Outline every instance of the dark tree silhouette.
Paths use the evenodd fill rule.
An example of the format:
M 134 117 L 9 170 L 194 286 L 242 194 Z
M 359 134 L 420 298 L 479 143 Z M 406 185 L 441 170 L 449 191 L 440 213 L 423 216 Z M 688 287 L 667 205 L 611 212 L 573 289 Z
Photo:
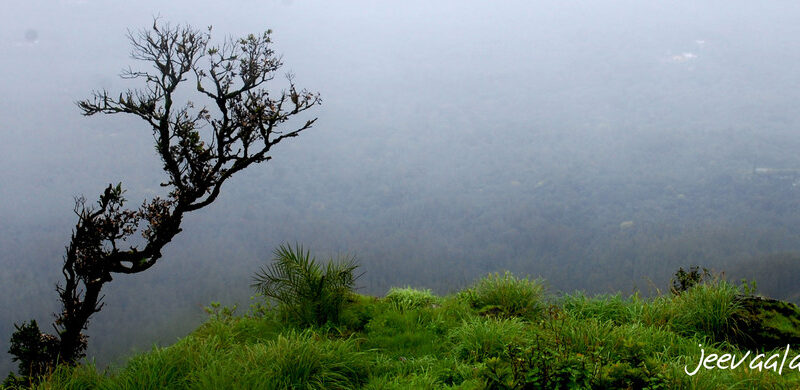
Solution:
M 161 257 L 162 248 L 178 234 L 184 214 L 203 208 L 216 200 L 226 179 L 251 165 L 270 160 L 269 152 L 273 146 L 310 128 L 316 119 L 294 123 L 291 119 L 321 102 L 318 94 L 296 89 L 291 75 L 287 75 L 288 89 L 275 94 L 264 88 L 274 78 L 282 63 L 271 47 L 270 31 L 237 39 L 228 38 L 218 45 L 210 44 L 210 31 L 198 31 L 189 26 L 172 26 L 155 20 L 152 28 L 128 34 L 132 47 L 132 58 L 149 63 L 153 69 L 143 71 L 125 70 L 122 77 L 143 81 L 142 89 L 129 89 L 112 98 L 107 91 L 96 91 L 90 99 L 77 102 L 84 115 L 125 113 L 141 118 L 152 128 L 156 149 L 168 178 L 161 184 L 169 189 L 167 197 L 146 201 L 138 209 L 125 209 L 122 184 L 108 186 L 95 206 L 88 205 L 83 197 L 76 199 L 75 211 L 78 221 L 66 250 L 63 266 L 64 282 L 57 287 L 63 310 L 56 316 L 57 348 L 27 354 L 25 361 L 18 356 L 21 374 L 33 376 L 58 363 L 73 364 L 83 357 L 87 342 L 83 333 L 91 316 L 103 308 L 101 288 L 117 274 L 134 274 L 150 269 Z M 208 106 L 197 105 L 191 101 L 178 102 L 179 87 L 181 96 L 194 95 L 209 102 Z M 29 356 L 47 356 L 48 362 L 31 362 Z M 32 326 L 17 327 L 30 333 Z

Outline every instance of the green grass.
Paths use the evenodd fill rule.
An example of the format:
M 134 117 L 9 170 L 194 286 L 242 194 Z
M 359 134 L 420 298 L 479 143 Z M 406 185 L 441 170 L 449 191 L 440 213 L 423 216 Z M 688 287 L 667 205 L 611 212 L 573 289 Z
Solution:
M 506 355 L 506 349 L 509 344 L 524 342 L 526 328 L 524 323 L 517 319 L 474 318 L 451 330 L 448 335 L 453 346 L 452 353 L 460 360 L 468 362 L 480 362 L 492 357 L 500 357 Z
M 701 284 L 671 299 L 668 304 L 660 305 L 660 312 L 656 314 L 656 323 L 665 323 L 677 333 L 688 336 L 695 335 L 702 335 L 720 341 L 726 341 L 739 333 L 733 316 L 742 308 L 736 297 L 739 292 L 738 287 L 724 281 L 717 281 L 709 284 Z
M 537 319 L 542 313 L 545 306 L 543 301 L 544 295 L 544 286 L 542 280 L 531 280 L 527 278 L 517 278 L 508 271 L 503 274 L 491 274 L 481 279 L 471 287 L 459 293 L 458 297 L 485 314 L 506 317 L 518 317 L 528 319 Z
M 641 319 L 643 307 L 643 302 L 636 296 L 625 298 L 621 294 L 609 295 L 600 295 L 593 297 L 588 297 L 584 294 L 580 292 L 564 296 L 561 301 L 561 305 L 564 311 L 574 318 L 592 318 L 611 321 L 617 325 L 635 322 Z
M 685 375 L 684 367 L 696 367 L 701 345 L 707 353 L 745 353 L 730 342 L 730 335 L 738 331 L 732 317 L 739 309 L 736 287 L 721 281 L 700 285 L 678 295 L 664 295 L 646 299 L 638 296 L 602 295 L 590 297 L 578 292 L 557 297 L 546 295 L 540 281 L 493 273 L 460 293 L 439 298 L 426 290 L 392 289 L 385 298 L 354 296 L 343 308 L 340 322 L 305 328 L 284 320 L 272 310 L 256 307 L 250 314 L 239 316 L 217 307 L 204 325 L 173 345 L 130 357 L 125 364 L 100 371 L 92 365 L 58 369 L 36 388 L 43 389 L 418 389 L 550 388 L 747 389 L 800 387 L 800 375 L 797 371 L 771 372 L 746 369 L 724 370 L 700 370 L 696 376 Z
M 400 311 L 425 307 L 430 306 L 438 302 L 438 298 L 428 289 L 415 289 L 408 287 L 404 288 L 391 288 L 384 299 L 389 301 Z

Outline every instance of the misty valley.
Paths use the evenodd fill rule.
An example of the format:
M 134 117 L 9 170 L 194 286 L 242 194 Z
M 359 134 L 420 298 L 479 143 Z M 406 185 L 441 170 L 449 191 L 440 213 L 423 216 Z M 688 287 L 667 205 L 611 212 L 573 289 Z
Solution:
M 800 340 L 800 211 L 800 130 L 797 7 L 791 4 L 596 2 L 512 2 L 491 6 L 470 2 L 386 4 L 278 1 L 204 5 L 144 3 L 139 6 L 68 0 L 2 6 L 20 17 L 0 27 L 2 112 L 0 171 L 0 373 L 15 371 L 9 338 L 31 319 L 47 334 L 70 320 L 55 288 L 64 284 L 71 249 L 92 210 L 108 210 L 120 236 L 97 246 L 110 253 L 98 302 L 104 306 L 88 319 L 86 359 L 73 371 L 60 371 L 38 388 L 144 387 L 135 369 L 175 368 L 176 377 L 149 384 L 157 387 L 326 388 L 655 388 L 791 387 L 800 383 L 800 373 L 734 369 L 705 370 L 698 360 L 702 356 L 768 353 Z M 200 59 L 177 78 L 176 106 L 189 102 L 185 122 L 158 122 L 170 78 L 150 77 L 136 71 L 163 72 L 133 46 L 125 31 L 161 32 L 191 24 L 198 33 Z M 249 95 L 247 72 L 265 78 L 263 95 Z M 217 104 L 241 83 L 246 88 L 239 102 Z M 241 361 L 276 361 L 256 375 Z M 155 84 L 152 100 L 124 90 Z M 280 295 L 307 282 L 316 295 Z M 225 89 L 224 61 L 240 66 Z M 286 367 L 300 367 L 305 352 L 314 369 L 302 375 Z M 292 282 L 273 291 L 269 276 L 280 275 Z M 269 72 L 239 60 L 248 53 Z M 113 211 L 122 196 L 132 213 Z M 78 282 L 73 293 L 84 298 L 89 290 Z M 192 41 L 175 44 L 179 55 Z M 270 152 L 259 157 L 258 141 Z

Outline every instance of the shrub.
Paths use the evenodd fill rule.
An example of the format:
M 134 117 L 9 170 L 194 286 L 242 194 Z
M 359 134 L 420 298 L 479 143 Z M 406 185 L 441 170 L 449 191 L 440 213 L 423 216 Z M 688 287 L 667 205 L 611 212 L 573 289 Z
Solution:
M 275 257 L 272 264 L 256 273 L 253 287 L 261 294 L 279 302 L 279 308 L 291 319 L 303 326 L 314 325 L 320 326 L 330 321 L 337 322 L 343 306 L 352 292 L 357 277 L 354 272 L 358 266 L 353 257 L 337 261 L 330 260 L 324 269 L 300 245 L 293 249 L 288 246 L 282 245 L 274 251 Z
M 391 288 L 387 294 L 385 299 L 393 304 L 396 309 L 402 311 L 429 306 L 438 301 L 437 299 L 429 289 L 420 290 L 409 287 L 404 288 Z
M 481 279 L 472 287 L 461 292 L 459 297 L 467 302 L 474 308 L 479 309 L 482 314 L 504 317 L 519 317 L 529 319 L 533 319 L 539 316 L 544 308 L 543 300 L 544 288 L 543 283 L 539 280 L 522 279 L 514 277 L 510 272 L 506 272 L 502 275 L 498 274 L 491 274 Z
M 340 313 L 339 324 L 349 331 L 362 331 L 369 322 L 375 315 L 377 298 L 356 294 L 352 294 L 347 304 Z
M 480 377 L 484 380 L 486 389 L 558 389 L 591 388 L 592 370 L 587 358 L 579 354 L 558 354 L 548 347 L 534 347 L 522 348 L 511 344 L 508 348 L 508 356 L 504 358 L 494 358 L 488 359 L 485 365 L 479 372 Z
M 527 388 L 587 388 L 612 389 L 669 388 L 663 386 L 663 363 L 653 357 L 668 349 L 679 337 L 673 333 L 637 324 L 615 325 L 613 321 L 594 318 L 579 319 L 568 316 L 557 315 L 548 323 L 544 323 L 540 333 L 529 335 L 525 343 L 509 343 L 506 352 L 486 360 L 480 375 L 488 388 L 520 389 Z M 686 346 L 691 346 L 693 342 L 687 342 Z
M 3 383 L 3 387 L 21 386 L 38 382 L 41 376 L 53 370 L 56 365 L 58 354 L 59 340 L 54 336 L 41 332 L 36 321 L 32 319 L 30 323 L 24 323 L 20 326 L 15 324 L 16 331 L 12 335 L 8 352 L 13 356 L 12 361 L 18 362 L 18 371 L 22 376 L 10 374 Z
M 685 271 L 681 266 L 671 280 L 672 285 L 670 289 L 673 294 L 678 295 L 690 289 L 695 286 L 703 283 L 713 278 L 712 273 L 706 268 L 695 265 L 690 267 L 688 271 Z

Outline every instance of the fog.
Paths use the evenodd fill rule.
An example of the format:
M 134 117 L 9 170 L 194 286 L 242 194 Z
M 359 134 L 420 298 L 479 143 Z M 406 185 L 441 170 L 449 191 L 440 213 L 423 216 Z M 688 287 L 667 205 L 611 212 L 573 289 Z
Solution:
M 367 2 L 279 1 L 4 1 L 0 29 L 0 293 L 0 352 L 6 352 L 13 324 L 35 318 L 46 331 L 59 307 L 54 287 L 60 280 L 61 257 L 77 219 L 72 212 L 75 195 L 95 199 L 108 183 L 122 182 L 131 206 L 162 193 L 163 175 L 147 124 L 125 116 L 81 117 L 75 103 L 97 88 L 117 92 L 133 84 L 117 77 L 126 66 L 147 66 L 130 59 L 126 31 L 150 27 L 154 18 L 201 27 L 211 26 L 215 39 L 273 30 L 274 47 L 299 86 L 322 93 L 323 104 L 312 113 L 319 118 L 314 128 L 274 148 L 273 160 L 246 170 L 227 183 L 216 203 L 185 218 L 182 233 L 167 246 L 159 263 L 143 274 L 118 277 L 104 289 L 106 306 L 89 324 L 89 355 L 103 367 L 134 351 L 167 344 L 197 327 L 204 318 L 202 307 L 216 300 L 248 309 L 251 276 L 281 242 L 301 243 L 320 258 L 353 253 L 362 264 L 361 293 L 381 295 L 393 286 L 417 285 L 447 294 L 488 273 L 505 270 L 547 279 L 551 291 L 628 292 L 658 293 L 678 267 L 699 264 L 740 277 L 759 277 L 762 289 L 786 299 L 798 299 L 793 253 L 800 250 L 800 141 L 798 130 L 800 6 L 793 2 L 518 1 L 512 2 L 442 1 Z M 1 375 L 12 368 L 9 355 L 0 356 Z

